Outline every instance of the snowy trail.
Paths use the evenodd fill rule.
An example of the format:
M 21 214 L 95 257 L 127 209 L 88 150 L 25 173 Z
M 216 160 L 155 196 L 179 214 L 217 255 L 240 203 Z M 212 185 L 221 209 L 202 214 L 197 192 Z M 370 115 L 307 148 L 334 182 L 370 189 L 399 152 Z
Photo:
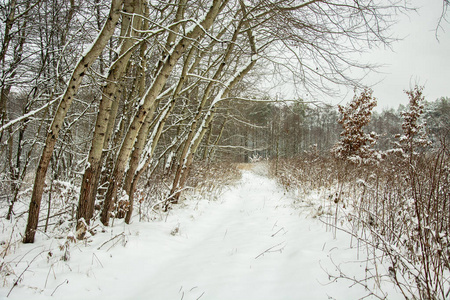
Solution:
M 110 251 L 97 251 L 81 247 L 71 255 L 70 271 L 58 273 L 57 278 L 50 278 L 49 289 L 33 295 L 34 299 L 46 299 L 57 285 L 67 279 L 70 283 L 59 287 L 55 295 L 59 299 L 240 299 L 250 300 L 275 299 L 359 299 L 367 294 L 360 288 L 348 288 L 351 283 L 343 281 L 331 284 L 327 274 L 322 267 L 334 271 L 329 258 L 330 253 L 337 262 L 356 260 L 356 251 L 349 248 L 348 238 L 334 240 L 331 233 L 327 232 L 323 224 L 292 207 L 292 199 L 288 198 L 273 180 L 255 171 L 244 171 L 241 182 L 222 195 L 218 201 L 187 201 L 187 206 L 174 209 L 165 221 L 148 223 L 135 223 L 128 227 L 116 227 L 115 230 L 125 229 L 129 235 L 126 247 L 116 246 Z M 20 299 L 31 291 L 24 288 L 18 288 L 12 295 L 11 299 Z M 175 235 L 169 234 L 176 228 L 180 228 Z M 48 265 L 41 273 L 48 272 Z
M 328 261 L 328 252 L 322 251 L 327 243 L 333 244 L 331 233 L 327 232 L 321 223 L 303 216 L 291 207 L 292 199 L 287 198 L 274 181 L 252 171 L 244 171 L 241 183 L 223 195 L 218 203 L 209 203 L 207 207 L 200 208 L 201 214 L 196 217 L 190 216 L 186 219 L 186 210 L 177 211 L 170 221 L 165 234 L 172 228 L 179 226 L 179 234 L 164 243 L 163 249 L 157 244 L 149 252 L 149 257 L 138 264 L 148 271 L 145 276 L 148 283 L 144 285 L 138 284 L 136 288 L 130 295 L 130 299 L 142 299 L 148 297 L 156 299 L 244 299 L 329 299 L 329 295 L 336 296 L 335 287 L 323 285 L 329 282 L 328 276 L 320 266 L 320 261 Z M 345 288 L 341 299 L 352 299 Z M 149 241 L 139 241 L 142 247 L 152 244 L 150 235 Z M 361 294 L 356 293 L 353 299 L 357 299 Z M 148 235 L 154 234 L 150 228 Z
M 317 239 L 317 235 L 326 235 L 325 241 L 329 239 L 329 235 L 321 227 L 313 231 L 309 222 L 302 222 L 297 213 L 290 208 L 290 202 L 276 186 L 274 182 L 250 172 L 244 172 L 241 185 L 225 194 L 221 206 L 211 210 L 185 229 L 180 224 L 180 233 L 186 230 L 184 247 L 172 262 L 174 266 L 169 270 L 157 270 L 154 274 L 170 273 L 162 276 L 162 280 L 155 284 L 166 290 L 173 289 L 174 282 L 166 282 L 164 278 L 181 277 L 174 294 L 167 298 L 174 299 L 181 291 L 193 296 L 192 299 L 197 299 L 204 291 L 206 299 L 298 299 L 326 299 L 322 287 L 316 279 L 321 278 L 327 283 L 326 276 L 318 266 L 317 255 L 324 247 L 324 239 Z M 176 275 L 184 272 L 184 276 Z

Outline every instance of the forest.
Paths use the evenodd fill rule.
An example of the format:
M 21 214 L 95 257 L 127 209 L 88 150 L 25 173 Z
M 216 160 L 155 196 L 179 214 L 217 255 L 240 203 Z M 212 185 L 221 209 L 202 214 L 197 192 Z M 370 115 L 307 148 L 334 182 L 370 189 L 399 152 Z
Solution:
M 2 222 L 0 277 L 9 291 L 20 284 L 23 275 L 14 272 L 9 257 L 22 246 L 44 240 L 61 239 L 82 244 L 95 237 L 97 230 L 113 227 L 115 223 L 152 222 L 156 215 L 169 214 L 195 191 L 219 191 L 239 179 L 242 164 L 267 163 L 269 174 L 285 192 L 303 199 L 314 191 L 328 201 L 318 208 L 316 216 L 336 230 L 344 231 L 365 245 L 369 262 L 387 264 L 391 282 L 405 299 L 448 299 L 450 291 L 450 94 L 437 99 L 424 99 L 425 86 L 416 86 L 404 92 L 406 105 L 377 111 L 376 88 L 364 87 L 356 73 L 375 67 L 353 58 L 370 48 L 395 42 L 389 33 L 397 14 L 408 14 L 413 8 L 399 0 L 308 0 L 167 0 L 10 0 L 0 2 L 1 34 L 0 59 L 0 210 Z M 273 87 L 288 82 L 295 89 L 333 95 L 335 85 L 354 88 L 354 99 L 347 104 L 331 105 L 320 99 L 313 101 L 272 94 Z M 444 0 L 441 23 L 445 21 L 448 0 Z M 348 279 L 360 285 L 360 281 L 348 275 Z

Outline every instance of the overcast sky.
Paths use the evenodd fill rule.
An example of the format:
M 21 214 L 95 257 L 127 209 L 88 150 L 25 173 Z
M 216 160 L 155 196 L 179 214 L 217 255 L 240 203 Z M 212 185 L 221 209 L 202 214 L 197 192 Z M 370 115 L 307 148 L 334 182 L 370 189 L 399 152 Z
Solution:
M 404 91 L 413 88 L 416 84 L 424 87 L 424 96 L 427 101 L 434 101 L 441 97 L 450 97 L 450 23 L 444 19 L 441 23 L 441 28 L 436 30 L 442 13 L 443 5 L 443 0 L 408 0 L 409 6 L 417 8 L 417 11 L 410 11 L 406 14 L 399 14 L 397 23 L 392 26 L 390 35 L 401 40 L 392 43 L 390 48 L 376 48 L 369 52 L 355 58 L 362 63 L 381 65 L 376 72 L 372 72 L 363 80 L 363 84 L 372 87 L 378 102 L 376 110 L 380 111 L 385 108 L 392 108 L 397 109 L 400 104 L 405 105 L 410 101 Z M 292 83 L 282 84 L 275 80 L 271 82 L 263 82 L 264 87 L 274 84 L 270 92 L 275 95 L 288 99 L 303 99 L 307 101 L 317 101 L 335 105 L 344 104 L 352 100 L 354 93 L 353 89 L 340 86 L 335 88 L 340 89 L 340 95 L 336 94 L 332 96 L 317 91 L 317 94 L 312 94 L 298 86 L 293 88 Z M 446 19 L 450 21 L 450 8 Z
M 400 20 L 393 28 L 393 33 L 399 37 L 404 37 L 404 39 L 392 45 L 393 50 L 378 49 L 365 56 L 370 61 L 385 65 L 379 69 L 380 73 L 370 75 L 363 83 L 370 85 L 380 82 L 373 87 L 375 96 L 378 100 L 378 109 L 393 107 L 397 108 L 399 104 L 408 104 L 408 99 L 403 90 L 408 89 L 416 84 L 425 86 L 424 93 L 426 100 L 433 101 L 443 96 L 450 97 L 450 25 L 447 21 L 442 23 L 442 28 L 436 32 L 436 27 L 442 11 L 442 0 L 414 0 L 410 3 L 419 8 L 417 12 L 412 12 L 406 16 L 400 16 Z M 350 100 L 353 96 L 353 91 L 344 98 L 344 103 Z M 446 19 L 450 19 L 450 10 Z M 439 40 L 435 39 L 437 34 Z

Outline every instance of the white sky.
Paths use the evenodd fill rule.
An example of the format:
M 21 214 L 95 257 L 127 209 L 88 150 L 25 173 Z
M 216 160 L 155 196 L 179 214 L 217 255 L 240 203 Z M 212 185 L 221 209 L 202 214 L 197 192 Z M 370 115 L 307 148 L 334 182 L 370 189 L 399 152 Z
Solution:
M 384 65 L 379 71 L 368 76 L 363 82 L 368 85 L 373 85 L 374 95 L 378 100 L 378 109 L 387 108 L 397 108 L 399 104 L 408 104 L 408 99 L 403 90 L 412 88 L 416 83 L 425 86 L 424 93 L 426 100 L 432 101 L 444 96 L 450 97 L 450 23 L 443 21 L 441 29 L 437 31 L 439 42 L 436 38 L 436 27 L 442 11 L 442 0 L 413 0 L 411 5 L 418 7 L 419 11 L 400 16 L 400 20 L 393 28 L 394 35 L 405 39 L 392 44 L 392 49 L 379 49 L 365 56 L 371 62 Z M 353 91 L 345 97 L 343 102 L 351 100 L 353 96 Z M 450 19 L 450 10 L 447 14 L 447 19 Z

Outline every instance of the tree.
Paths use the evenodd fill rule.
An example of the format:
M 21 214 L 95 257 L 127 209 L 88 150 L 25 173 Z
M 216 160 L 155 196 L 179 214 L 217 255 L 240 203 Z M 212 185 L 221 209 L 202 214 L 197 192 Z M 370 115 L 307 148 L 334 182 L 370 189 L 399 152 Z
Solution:
M 108 189 L 105 196 L 104 205 L 102 210 L 101 219 L 102 223 L 106 225 L 109 224 L 110 214 L 116 201 L 117 193 L 122 181 L 127 163 L 137 136 L 141 128 L 147 114 L 152 107 L 163 88 L 178 59 L 182 56 L 190 44 L 212 26 L 215 19 L 227 1 L 215 0 L 201 22 L 195 25 L 193 29 L 187 33 L 187 35 L 179 40 L 169 55 L 166 57 L 158 71 L 150 87 L 146 92 L 134 116 L 120 149 L 114 168 L 113 172 L 110 177 Z
M 421 119 L 424 111 L 424 107 L 423 103 L 424 99 L 423 92 L 423 87 L 416 86 L 409 91 L 405 91 L 409 98 L 409 103 L 407 111 L 402 112 L 403 121 L 402 126 L 403 134 L 396 136 L 399 138 L 398 147 L 403 150 L 404 156 L 408 158 L 410 165 L 413 161 L 413 157 L 417 154 L 416 150 L 420 148 L 429 145 L 429 142 L 427 138 L 425 128 L 426 124 Z
M 365 89 L 359 96 L 355 95 L 352 101 L 345 106 L 338 105 L 338 108 L 341 115 L 339 122 L 343 128 L 340 141 L 331 149 L 333 156 L 339 159 L 348 160 L 357 163 L 364 162 L 362 163 L 372 162 L 375 158 L 376 152 L 371 148 L 376 142 L 377 138 L 377 134 L 373 132 L 369 133 L 364 133 L 364 127 L 370 122 L 372 110 L 376 105 L 376 100 L 373 96 L 373 91 L 369 89 Z
M 109 118 L 115 119 L 115 113 L 111 114 L 113 102 L 118 102 L 120 97 L 119 81 L 123 76 L 132 53 L 131 49 L 136 42 L 133 38 L 141 28 L 143 20 L 138 17 L 130 17 L 134 14 L 139 16 L 143 15 L 143 2 L 136 0 L 125 0 L 123 10 L 130 15 L 123 15 L 121 27 L 121 39 L 117 51 L 119 55 L 109 70 L 108 74 L 107 83 L 102 91 L 102 97 L 100 101 L 94 133 L 88 158 L 88 164 L 83 176 L 77 213 L 77 220 L 86 221 L 88 225 L 93 215 L 94 206 L 101 166 L 101 161 L 104 145 L 106 146 L 112 132 L 112 125 L 108 131 Z
M 442 97 L 431 103 L 425 103 L 424 112 L 423 116 L 426 121 L 427 128 L 429 133 L 429 137 L 435 145 L 439 141 L 442 143 L 448 142 L 450 139 L 450 98 L 446 97 Z

